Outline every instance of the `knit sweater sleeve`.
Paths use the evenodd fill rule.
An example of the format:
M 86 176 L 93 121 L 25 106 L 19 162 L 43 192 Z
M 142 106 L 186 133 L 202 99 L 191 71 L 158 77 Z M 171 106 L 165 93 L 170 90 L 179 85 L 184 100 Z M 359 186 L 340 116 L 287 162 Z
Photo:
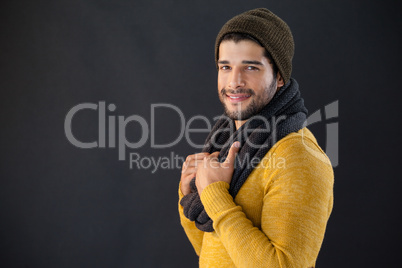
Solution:
M 195 225 L 195 221 L 190 221 L 184 214 L 182 204 L 181 206 L 180 201 L 183 197 L 184 196 L 180 189 L 180 184 L 179 186 L 179 202 L 178 207 L 180 219 L 181 224 L 184 230 L 194 249 L 197 255 L 199 256 L 201 251 L 202 243 L 204 232 L 200 231 Z
M 268 169 L 263 173 L 266 181 L 261 216 L 261 226 L 257 227 L 248 219 L 241 206 L 237 205 L 228 191 L 230 185 L 225 182 L 218 182 L 208 185 L 201 194 L 201 200 L 207 213 L 214 222 L 213 226 L 218 236 L 236 267 L 313 267 L 323 240 L 328 217 L 332 209 L 333 172 L 328 159 L 318 146 L 310 140 L 303 141 L 292 139 L 288 139 L 271 152 L 277 157 L 283 157 L 286 161 L 286 167 L 273 167 Z

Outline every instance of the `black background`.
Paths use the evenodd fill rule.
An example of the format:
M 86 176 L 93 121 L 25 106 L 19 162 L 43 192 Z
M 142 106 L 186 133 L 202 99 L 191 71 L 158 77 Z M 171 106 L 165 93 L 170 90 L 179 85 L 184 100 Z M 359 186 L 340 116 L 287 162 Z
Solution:
M 0 8 L 0 70 L 1 108 L 0 267 L 197 267 L 197 258 L 180 225 L 177 210 L 177 190 L 180 174 L 179 168 L 161 169 L 154 173 L 149 169 L 130 168 L 128 160 L 119 162 L 117 148 L 80 149 L 69 143 L 64 132 L 64 118 L 72 107 L 81 103 L 114 103 L 118 109 L 106 114 L 113 117 L 138 115 L 150 122 L 151 104 L 168 103 L 179 107 L 188 120 L 195 115 L 204 115 L 211 119 L 222 112 L 216 93 L 216 71 L 214 63 L 214 40 L 221 26 L 234 15 L 256 7 L 267 7 L 288 23 L 294 35 L 296 46 L 292 76 L 299 82 L 306 105 L 313 112 L 334 101 L 339 100 L 339 117 L 331 121 L 339 123 L 339 164 L 335 169 L 335 205 L 317 263 L 317 267 L 394 267 L 398 265 L 401 251 L 400 188 L 400 120 L 401 30 L 400 7 L 395 1 L 128 1 L 2 1 Z M 180 123 L 177 113 L 167 109 L 157 111 L 154 132 L 157 143 L 167 143 L 177 136 Z M 83 141 L 95 141 L 98 134 L 98 111 L 86 110 L 76 114 L 72 125 L 74 136 Z M 139 149 L 127 149 L 127 154 L 135 152 L 144 157 L 185 156 L 197 151 L 183 139 L 174 147 L 163 149 L 151 148 L 150 139 Z M 127 127 L 127 140 L 136 141 L 141 136 L 139 126 L 133 123 Z M 325 122 L 310 127 L 325 148 Z M 193 137 L 200 143 L 206 134 Z

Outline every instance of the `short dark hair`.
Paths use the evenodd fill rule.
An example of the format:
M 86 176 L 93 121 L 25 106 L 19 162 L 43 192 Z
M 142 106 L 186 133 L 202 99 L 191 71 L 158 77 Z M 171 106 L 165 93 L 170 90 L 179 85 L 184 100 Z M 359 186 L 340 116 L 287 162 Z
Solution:
M 262 47 L 263 47 L 265 52 L 264 55 L 269 61 L 273 68 L 273 75 L 275 79 L 276 79 L 278 71 L 278 68 L 270 53 L 265 48 L 259 41 L 250 35 L 249 34 L 241 33 L 227 33 L 229 34 L 224 35 L 221 41 L 221 42 L 226 41 L 233 41 L 236 43 L 243 40 L 250 40 L 256 43 Z

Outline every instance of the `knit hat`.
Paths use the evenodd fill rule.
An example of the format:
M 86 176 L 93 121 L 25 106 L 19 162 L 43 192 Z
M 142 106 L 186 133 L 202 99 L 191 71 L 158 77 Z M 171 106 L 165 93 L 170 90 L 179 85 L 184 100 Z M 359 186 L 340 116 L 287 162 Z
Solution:
M 290 29 L 286 23 L 266 8 L 257 8 L 238 15 L 229 20 L 221 29 L 216 39 L 215 50 L 215 59 L 217 64 L 219 56 L 219 46 L 225 34 L 238 33 L 248 34 L 260 42 L 271 55 L 280 72 L 285 84 L 288 82 L 291 76 L 292 66 L 292 60 L 294 52 L 294 41 Z

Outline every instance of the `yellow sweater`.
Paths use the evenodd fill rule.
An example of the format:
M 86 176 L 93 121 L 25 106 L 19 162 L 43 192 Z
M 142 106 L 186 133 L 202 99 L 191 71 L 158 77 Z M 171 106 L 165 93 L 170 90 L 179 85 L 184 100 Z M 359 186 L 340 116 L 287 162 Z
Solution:
M 189 221 L 184 215 L 182 207 L 179 202 L 179 212 L 182 225 L 199 258 L 199 267 L 282 267 L 290 267 L 301 268 L 314 267 L 324 236 L 327 222 L 333 206 L 333 170 L 329 160 L 318 144 L 312 133 L 306 127 L 298 132 L 290 134 L 276 143 L 249 176 L 234 200 L 228 191 L 230 185 L 224 182 L 218 182 L 211 184 L 204 189 L 201 195 L 201 200 L 207 213 L 213 221 L 214 233 L 204 233 L 196 228 L 194 222 Z M 179 189 L 179 201 L 184 196 Z

